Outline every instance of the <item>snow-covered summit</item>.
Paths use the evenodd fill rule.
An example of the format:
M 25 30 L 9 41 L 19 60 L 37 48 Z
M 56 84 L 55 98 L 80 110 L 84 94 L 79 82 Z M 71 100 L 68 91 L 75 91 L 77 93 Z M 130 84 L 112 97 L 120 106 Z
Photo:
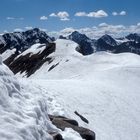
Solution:
M 131 41 L 139 42 L 140 44 L 140 34 L 135 33 L 131 34 L 133 33 L 129 34 L 130 35 L 126 36 L 126 40 L 127 39 Z
M 70 40 L 60 39 L 58 39 L 55 41 L 56 45 L 56 49 L 53 55 L 56 57 L 59 56 L 63 56 L 61 55 L 65 56 L 68 56 L 76 54 L 78 55 L 79 53 L 75 50 L 80 46 L 78 44 Z
M 118 43 L 114 40 L 116 39 L 114 39 L 110 36 L 106 34 L 104 35 L 99 39 L 101 39 L 109 45 L 114 46 L 118 45 L 116 44 Z
M 8 49 L 12 49 L 14 48 L 21 52 L 29 48 L 36 43 L 51 43 L 53 42 L 52 38 L 47 35 L 46 32 L 39 30 L 41 29 L 35 28 L 34 29 L 28 30 L 24 32 L 19 32 L 7 33 L 0 36 L 0 53 L 2 53 L 6 50 Z
M 83 39 L 88 40 L 89 38 L 84 34 L 79 33 L 78 31 L 76 31 L 72 32 L 69 36 L 69 39 L 74 40 L 72 39 L 76 39 L 74 38 L 81 40 L 79 39 Z
M 78 31 L 75 31 L 67 37 L 69 39 L 77 43 L 78 43 L 80 48 L 79 47 L 79 52 L 83 54 L 84 55 L 89 55 L 93 53 L 94 51 L 94 46 L 93 41 L 84 34 L 79 33 Z

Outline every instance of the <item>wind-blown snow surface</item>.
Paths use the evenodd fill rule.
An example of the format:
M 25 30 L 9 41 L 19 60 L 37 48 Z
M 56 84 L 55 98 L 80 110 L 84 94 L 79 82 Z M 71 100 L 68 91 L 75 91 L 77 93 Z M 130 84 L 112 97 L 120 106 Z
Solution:
M 140 56 L 134 54 L 128 53 L 116 54 L 112 54 L 104 52 L 96 53 L 92 55 L 88 56 L 83 56 L 75 51 L 76 43 L 65 40 L 56 40 L 57 47 L 56 45 L 57 51 L 51 56 L 55 56 L 57 54 L 52 63 L 48 65 L 47 63 L 43 65 L 41 69 L 34 74 L 29 81 L 35 81 L 32 83 L 38 84 L 42 87 L 47 89 L 48 95 L 54 97 L 60 103 L 62 108 L 64 108 L 66 113 L 70 116 L 80 121 L 80 124 L 90 128 L 95 131 L 98 140 L 140 140 L 140 110 L 139 106 L 140 100 Z M 74 113 L 75 109 L 89 120 L 89 124 L 84 124 Z M 60 108 L 50 107 L 50 111 L 54 114 L 59 114 Z M 54 65 L 56 66 L 52 70 L 48 71 L 49 68 Z M 67 54 L 67 46 L 70 49 Z
M 56 132 L 61 133 L 65 140 L 75 139 L 76 140 L 82 140 L 82 139 L 78 133 L 70 129 L 66 129 L 63 133 L 54 126 L 52 124 L 48 116 L 49 109 L 47 108 L 50 108 L 55 111 L 56 110 L 60 112 L 58 113 L 62 115 L 65 114 L 65 113 L 58 103 L 56 103 L 54 99 L 49 95 L 48 97 L 48 94 L 46 90 L 40 86 L 36 85 L 30 81 L 28 83 L 27 79 L 19 79 L 15 78 L 12 72 L 3 64 L 2 63 L 2 58 L 0 55 L 0 140 L 53 140 L 52 136 L 48 133 L 52 133 Z
M 47 109 L 47 102 L 46 104 L 47 98 L 47 93 L 36 87 L 32 87 L 30 83 L 30 85 L 22 81 L 22 85 L 21 86 L 15 77 L 14 77 L 12 72 L 4 65 L 2 63 L 1 56 L 0 58 L 0 140 L 52 140 L 52 137 L 47 133 L 49 132 L 56 131 L 56 127 L 52 126 L 48 118 Z

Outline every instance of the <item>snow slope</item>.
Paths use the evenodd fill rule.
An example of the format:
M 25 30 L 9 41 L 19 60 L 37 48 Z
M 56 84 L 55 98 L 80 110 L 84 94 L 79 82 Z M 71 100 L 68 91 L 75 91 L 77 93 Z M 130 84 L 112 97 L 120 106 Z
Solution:
M 70 116 L 80 121 L 80 124 L 90 128 L 95 131 L 98 140 L 140 140 L 140 111 L 139 107 L 140 97 L 140 56 L 134 54 L 128 53 L 116 54 L 112 54 L 104 52 L 96 53 L 92 55 L 88 56 L 83 56 L 75 51 L 76 44 L 73 42 L 65 40 L 56 40 L 57 47 L 55 48 L 59 49 L 51 56 L 54 56 L 54 61 L 48 65 L 47 63 L 42 66 L 29 80 L 35 84 L 37 84 L 44 88 L 48 90 L 48 95 L 53 97 L 57 99 L 57 100 L 65 110 L 66 115 Z M 89 124 L 84 124 L 74 113 L 75 109 L 89 120 Z M 62 114 L 59 107 L 50 107 L 49 111 L 55 114 Z M 56 65 L 52 70 L 48 71 L 51 66 Z
M 55 111 L 55 110 L 60 112 L 58 113 L 62 115 L 65 114 L 65 113 L 59 104 L 49 95 L 48 97 L 48 93 L 46 89 L 42 88 L 42 86 L 37 85 L 32 82 L 22 78 L 20 79 L 15 78 L 15 77 L 11 71 L 2 63 L 2 58 L 0 55 L 0 140 L 53 140 L 52 135 L 51 137 L 50 133 L 61 133 L 65 140 L 75 139 L 76 140 L 82 140 L 82 139 L 78 133 L 70 129 L 66 129 L 63 133 L 59 130 L 53 125 L 52 124 L 48 116 L 48 112 L 50 112 L 50 109 Z
M 13 49 L 11 50 L 9 49 L 7 50 L 2 54 L 1 55 L 3 61 L 4 61 L 12 55 L 15 54 L 16 50 L 17 49 Z
M 12 72 L 3 64 L 2 63 L 2 59 L 0 56 L 0 140 L 47 140 L 52 140 L 52 137 L 47 133 L 51 131 L 56 131 L 56 129 L 50 122 L 48 118 L 47 109 L 47 102 L 46 104 L 47 98 L 47 94 L 37 87 L 33 87 L 22 80 L 21 85 L 15 77 L 14 77 Z
M 78 57 L 78 60 L 79 58 L 82 58 L 82 55 L 75 50 L 77 46 L 78 47 L 78 44 L 72 41 L 69 40 L 58 39 L 58 40 L 56 40 L 56 51 L 55 52 L 49 55 L 49 57 L 52 57 L 53 58 L 53 62 L 49 64 L 48 63 L 46 63 L 39 69 L 39 71 L 38 71 L 35 74 L 30 77 L 36 77 L 36 78 L 45 78 L 46 79 L 46 77 L 44 77 L 44 74 L 47 75 L 47 79 L 50 77 L 50 79 L 53 79 L 53 76 L 52 75 L 54 75 L 54 74 L 57 75 L 59 78 L 60 74 L 59 73 L 61 71 L 61 69 L 55 69 L 58 70 L 57 72 L 54 73 L 53 71 L 53 69 L 51 71 L 49 71 L 50 68 L 54 66 L 58 67 L 63 68 L 63 66 L 68 66 L 68 70 L 64 70 L 62 72 L 65 71 L 65 73 L 63 73 L 64 75 L 63 76 L 64 76 L 64 78 L 67 77 L 66 73 L 68 72 L 69 69 L 71 73 L 71 71 L 69 67 L 69 65 L 67 65 L 67 62 L 69 62 L 68 64 L 71 63 L 71 61 L 69 62 L 69 60 L 73 60 L 74 57 L 76 59 Z M 73 65 L 73 61 L 72 61 L 72 64 L 71 65 Z M 50 72 L 48 73 L 48 71 Z M 51 75 L 49 76 L 49 75 Z M 49 74 L 49 75 L 48 75 Z M 55 77 L 55 76 L 54 76 Z
M 17 56 L 20 57 L 21 55 L 24 56 L 25 56 L 25 55 L 30 53 L 30 57 L 31 56 L 35 54 L 39 54 L 43 52 L 46 47 L 46 45 L 44 44 L 37 43 L 33 45 L 28 49 L 24 51 L 24 52 Z

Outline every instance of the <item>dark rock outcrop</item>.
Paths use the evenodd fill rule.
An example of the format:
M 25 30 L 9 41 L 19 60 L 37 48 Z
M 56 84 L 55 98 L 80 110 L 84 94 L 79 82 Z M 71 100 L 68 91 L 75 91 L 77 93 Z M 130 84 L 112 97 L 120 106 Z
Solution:
M 117 46 L 116 45 L 117 49 L 116 48 L 115 53 L 129 52 L 133 53 L 138 54 L 140 55 L 140 43 L 138 43 L 134 41 L 129 41 L 125 42 Z
M 16 48 L 18 52 L 19 51 L 22 52 L 27 49 L 34 44 L 39 43 L 43 44 L 44 43 L 52 43 L 53 41 L 53 39 L 46 34 L 46 32 L 39 30 L 41 29 L 36 28 L 29 30 L 28 30 L 24 32 L 21 32 L 7 33 L 0 36 L 0 53 L 3 53 L 5 50 L 10 49 Z
M 57 64 L 51 66 L 48 70 L 48 72 L 55 68 L 58 64 L 59 66 L 59 63 L 55 63 Z
M 112 46 L 116 46 L 117 44 L 116 40 L 114 39 L 109 35 L 105 34 L 106 35 L 103 35 L 100 39 L 106 43 L 107 44 Z
M 52 58 L 48 57 L 47 56 L 53 52 L 55 51 L 55 43 L 53 43 L 53 39 L 46 34 L 46 32 L 39 30 L 41 29 L 35 28 L 24 32 L 21 32 L 7 33 L 0 36 L 0 52 L 1 54 L 7 50 L 16 49 L 16 51 L 15 53 L 10 55 L 4 62 L 15 74 L 19 72 L 21 73 L 25 72 L 27 75 L 27 77 L 34 73 L 37 69 L 38 69 L 46 62 L 50 63 L 52 60 Z M 26 55 L 22 55 L 22 53 L 31 48 L 32 45 L 37 44 L 45 44 L 46 48 L 40 53 L 34 54 L 34 52 L 31 52 L 33 53 L 31 56 L 31 53 L 28 53 Z M 39 46 L 42 47 L 42 45 Z
M 132 34 L 130 34 L 127 36 L 126 37 L 128 40 L 138 42 L 140 43 L 140 34 L 134 33 Z
M 139 43 L 140 39 L 139 41 L 140 36 L 136 34 L 131 34 L 126 37 L 129 40 L 124 42 L 123 43 L 123 39 L 126 39 L 124 38 L 121 39 L 122 43 L 117 43 L 111 36 L 107 35 L 105 35 L 100 38 L 95 42 L 96 50 L 97 51 L 108 51 L 114 53 L 120 53 L 129 52 L 133 53 L 138 54 L 140 55 L 140 41 Z
M 68 39 L 62 35 L 61 36 L 60 34 L 59 39 Z
M 105 35 L 103 36 L 97 40 L 95 44 L 96 48 L 96 51 L 108 51 L 115 52 L 116 46 L 117 46 L 117 42 L 110 36 L 109 35 Z
M 53 140 L 64 140 L 61 134 L 60 134 L 56 132 L 52 133 L 48 133 L 53 137 Z
M 74 113 L 78 116 L 79 116 L 81 120 L 88 124 L 90 122 L 88 120 L 76 111 Z
M 52 122 L 55 126 L 63 131 L 66 129 L 64 128 L 71 128 L 75 131 L 79 133 L 83 139 L 90 140 L 95 140 L 95 133 L 92 131 L 86 128 L 82 127 L 79 126 L 77 121 L 69 119 L 64 117 L 58 116 L 49 115 L 49 117 Z
M 127 36 L 123 38 L 120 38 L 122 42 L 123 43 L 118 42 L 112 37 L 109 35 L 104 35 L 98 39 L 97 40 L 93 40 L 87 37 L 87 36 L 76 31 L 67 37 L 67 38 L 74 41 L 79 44 L 79 47 L 75 49 L 84 55 L 88 55 L 94 53 L 92 52 L 103 51 L 107 51 L 113 53 L 121 53 L 128 52 L 135 53 L 140 55 L 140 35 L 135 33 L 134 34 L 130 34 Z M 124 39 L 128 39 L 128 41 L 125 41 L 123 42 Z
M 79 32 L 76 31 L 74 32 L 70 35 L 67 37 L 69 39 L 77 43 L 78 45 L 79 43 L 79 48 L 76 49 L 77 51 L 84 55 L 89 55 L 93 53 L 94 52 L 93 45 L 93 41 L 84 34 L 79 33 Z
M 5 64 L 9 66 L 9 67 L 14 73 L 15 74 L 19 72 L 21 73 L 25 72 L 27 76 L 28 77 L 41 67 L 45 62 L 51 63 L 52 59 L 51 57 L 47 57 L 47 56 L 55 51 L 55 43 L 52 43 L 48 44 L 50 45 L 46 44 L 46 48 L 40 53 L 30 55 L 32 54 L 30 53 L 25 54 L 27 55 L 21 55 L 23 54 L 19 55 L 16 59 L 16 56 L 18 55 L 14 54 L 6 60 L 4 62 Z

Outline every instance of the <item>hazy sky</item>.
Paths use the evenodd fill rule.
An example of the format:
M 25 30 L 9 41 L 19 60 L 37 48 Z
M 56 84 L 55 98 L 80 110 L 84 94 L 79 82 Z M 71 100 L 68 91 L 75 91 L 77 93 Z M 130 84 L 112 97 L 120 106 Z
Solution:
M 0 32 L 3 32 L 4 30 L 11 31 L 18 28 L 19 29 L 27 29 L 30 27 L 39 27 L 45 29 L 49 31 L 60 30 L 67 27 L 80 28 L 91 27 L 96 26 L 102 23 L 105 23 L 113 25 L 124 25 L 126 26 L 136 24 L 140 22 L 140 0 L 0 0 Z

